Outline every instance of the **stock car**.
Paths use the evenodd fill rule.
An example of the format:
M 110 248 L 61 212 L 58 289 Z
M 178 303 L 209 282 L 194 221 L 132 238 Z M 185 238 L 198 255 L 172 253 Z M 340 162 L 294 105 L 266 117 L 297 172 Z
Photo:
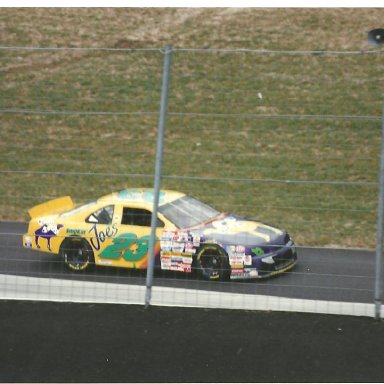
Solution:
M 252 279 L 267 277 L 284 272 L 293 267 L 297 261 L 297 254 L 294 242 L 286 231 L 255 221 L 250 220 L 228 213 L 219 212 L 207 205 L 181 192 L 162 190 L 159 195 L 155 248 L 155 267 L 165 270 L 187 273 L 198 272 L 203 278 L 211 280 Z M 71 270 L 83 271 L 90 265 L 143 269 L 147 268 L 154 194 L 153 189 L 142 189 L 126 189 L 100 198 L 96 201 L 83 205 L 75 206 L 70 196 L 61 197 L 33 207 L 28 211 L 31 218 L 27 233 L 23 235 L 23 247 L 59 255 Z

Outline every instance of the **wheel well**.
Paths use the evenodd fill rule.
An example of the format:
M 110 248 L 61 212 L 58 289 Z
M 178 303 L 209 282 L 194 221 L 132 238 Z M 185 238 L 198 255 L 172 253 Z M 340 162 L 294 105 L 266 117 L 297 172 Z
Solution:
M 213 254 L 225 257 L 229 268 L 230 266 L 229 261 L 229 257 L 227 253 L 224 248 L 217 244 L 213 243 L 206 243 L 199 247 L 195 253 L 193 262 L 195 263 L 197 262 L 199 257 L 200 257 L 204 254 L 206 250 L 210 250 L 211 254 Z
M 59 253 L 62 257 L 63 253 L 63 251 L 65 247 L 70 247 L 75 245 L 73 244 L 85 245 L 91 252 L 90 254 L 92 263 L 93 262 L 95 262 L 93 249 L 87 240 L 83 238 L 76 236 L 69 236 L 71 237 L 66 237 L 61 244 L 59 249 Z
M 211 280 L 228 280 L 230 277 L 230 267 L 229 258 L 227 252 L 220 245 L 216 244 L 211 244 L 207 243 L 209 244 L 204 244 L 197 250 L 194 262 L 196 267 L 201 271 L 203 278 L 207 278 Z M 211 263 L 209 256 L 217 257 L 221 260 L 219 265 L 215 262 Z M 204 261 L 205 257 L 204 256 L 206 253 L 208 258 Z

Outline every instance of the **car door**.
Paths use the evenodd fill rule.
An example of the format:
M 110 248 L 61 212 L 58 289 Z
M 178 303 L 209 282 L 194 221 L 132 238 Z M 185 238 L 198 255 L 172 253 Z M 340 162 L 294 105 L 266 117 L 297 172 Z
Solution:
M 85 236 L 92 248 L 95 258 L 96 264 L 112 265 L 113 263 L 107 260 L 100 260 L 99 255 L 107 248 L 112 245 L 114 239 L 118 233 L 118 225 L 117 218 L 115 214 L 116 208 L 114 204 L 107 204 L 98 208 L 86 217 L 85 221 L 88 228 Z
M 119 229 L 117 236 L 113 239 L 112 244 L 106 247 L 99 253 L 100 264 L 108 262 L 114 266 L 139 269 L 143 269 L 147 267 L 151 228 L 151 211 L 145 208 L 139 207 L 122 206 L 120 213 L 116 216 L 120 218 Z M 157 237 L 159 237 L 164 227 L 162 220 L 158 219 L 157 226 Z M 156 255 L 159 251 L 159 242 L 156 242 L 155 251 Z

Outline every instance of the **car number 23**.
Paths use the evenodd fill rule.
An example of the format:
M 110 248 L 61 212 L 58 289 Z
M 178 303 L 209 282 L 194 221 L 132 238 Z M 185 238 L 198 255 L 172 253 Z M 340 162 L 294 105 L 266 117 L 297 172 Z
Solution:
M 99 257 L 114 260 L 123 257 L 124 260 L 128 262 L 135 262 L 140 260 L 146 256 L 148 252 L 150 238 L 149 234 L 138 239 L 135 233 L 125 233 L 113 239 L 113 243 L 105 248 L 99 255 Z

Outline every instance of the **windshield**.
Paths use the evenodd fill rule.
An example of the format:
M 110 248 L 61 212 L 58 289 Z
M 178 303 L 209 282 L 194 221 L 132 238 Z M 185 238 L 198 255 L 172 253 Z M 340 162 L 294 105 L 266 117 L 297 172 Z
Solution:
M 172 202 L 159 207 L 159 212 L 178 227 L 181 228 L 187 228 L 192 227 L 217 217 L 220 213 L 211 207 L 193 198 L 188 196 L 184 196 Z

